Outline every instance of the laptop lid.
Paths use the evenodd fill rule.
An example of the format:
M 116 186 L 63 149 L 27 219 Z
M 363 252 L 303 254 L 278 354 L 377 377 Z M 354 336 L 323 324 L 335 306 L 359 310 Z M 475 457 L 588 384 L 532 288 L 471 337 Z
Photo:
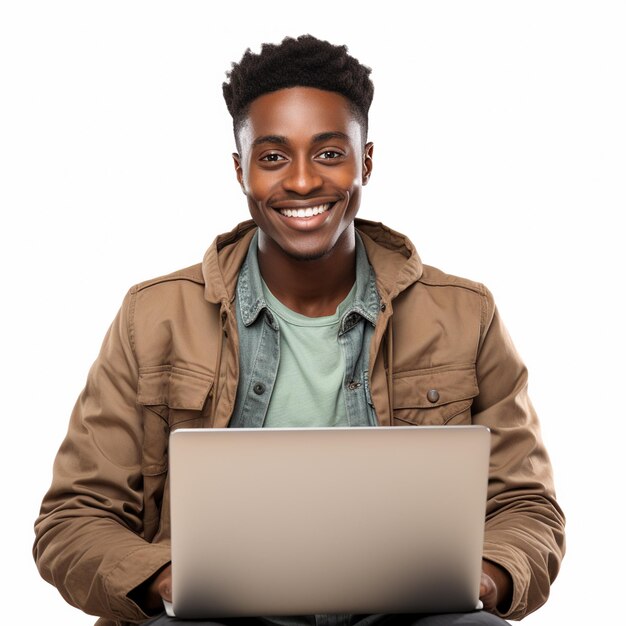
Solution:
M 172 432 L 170 443 L 170 474 L 173 613 L 181 618 L 349 613 L 354 614 L 458 612 L 478 607 L 489 457 L 489 429 L 479 426 L 448 426 L 444 427 L 403 427 L 292 429 L 183 429 Z

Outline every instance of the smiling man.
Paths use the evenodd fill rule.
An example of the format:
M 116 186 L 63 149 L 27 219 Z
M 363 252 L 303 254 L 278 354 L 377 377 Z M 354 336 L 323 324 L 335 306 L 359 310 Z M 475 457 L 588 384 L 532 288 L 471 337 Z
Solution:
M 248 114 L 237 134 L 241 154 L 233 154 L 238 180 L 247 199 L 251 215 L 258 228 L 258 258 L 261 275 L 272 293 L 289 308 L 312 317 L 334 314 L 337 306 L 349 292 L 355 281 L 355 238 L 354 219 L 359 209 L 362 186 L 367 183 L 371 172 L 373 145 L 369 143 L 363 147 L 364 130 L 355 118 L 347 98 L 338 93 L 307 87 L 290 87 L 259 96 L 248 106 Z
M 422 264 L 410 240 L 381 224 L 356 219 L 363 189 L 372 174 L 373 144 L 367 141 L 367 116 L 374 92 L 368 70 L 341 47 L 304 35 L 245 55 L 232 69 L 222 89 L 233 123 L 237 153 L 233 154 L 235 173 L 253 219 L 214 240 L 202 264 L 132 287 L 108 333 L 71 418 L 68 434 L 56 458 L 53 481 L 36 524 L 35 557 L 42 576 L 57 586 L 67 601 L 100 618 L 99 625 L 182 622 L 162 615 L 162 599 L 171 599 L 167 454 L 169 432 L 179 427 L 298 427 L 478 424 L 491 428 L 492 444 L 480 594 L 484 611 L 430 616 L 318 616 L 259 619 L 259 623 L 304 624 L 417 624 L 422 626 L 505 623 L 502 617 L 521 618 L 545 602 L 564 553 L 564 520 L 555 498 L 550 464 L 527 392 L 527 374 L 503 326 L 489 291 L 483 286 Z

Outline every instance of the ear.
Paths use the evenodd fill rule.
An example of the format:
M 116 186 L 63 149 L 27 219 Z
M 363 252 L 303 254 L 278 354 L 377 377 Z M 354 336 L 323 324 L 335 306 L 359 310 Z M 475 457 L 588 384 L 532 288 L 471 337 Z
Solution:
M 362 184 L 365 185 L 367 184 L 371 175 L 372 170 L 373 166 L 373 156 L 374 146 L 373 142 L 368 142 L 365 146 L 363 153 L 362 176 Z
M 236 173 L 236 177 L 241 187 L 243 193 L 246 194 L 246 192 L 243 177 L 243 169 L 241 163 L 241 156 L 237 153 L 232 153 L 232 156 Z

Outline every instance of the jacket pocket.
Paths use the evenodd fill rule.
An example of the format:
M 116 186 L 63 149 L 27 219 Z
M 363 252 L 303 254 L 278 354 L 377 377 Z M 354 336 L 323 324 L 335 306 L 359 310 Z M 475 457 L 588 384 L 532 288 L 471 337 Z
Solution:
M 479 394 L 474 365 L 468 364 L 409 371 L 397 373 L 393 378 L 394 423 L 398 425 L 424 425 L 469 424 L 471 420 L 471 406 L 474 397 Z
M 144 429 L 143 454 L 142 463 L 144 507 L 144 537 L 150 541 L 157 532 L 161 519 L 161 510 L 168 469 L 168 448 L 170 432 L 178 428 L 198 428 L 208 425 L 208 416 L 210 409 L 209 397 L 213 384 L 212 378 L 204 374 L 167 365 L 140 368 L 138 383 L 137 401 L 143 408 Z

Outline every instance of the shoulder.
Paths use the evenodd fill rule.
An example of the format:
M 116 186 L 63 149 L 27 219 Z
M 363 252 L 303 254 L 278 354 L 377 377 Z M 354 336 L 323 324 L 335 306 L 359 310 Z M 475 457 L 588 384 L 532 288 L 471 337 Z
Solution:
M 194 302 L 207 304 L 204 297 L 205 283 L 201 264 L 196 264 L 171 273 L 140 282 L 131 287 L 128 294 L 129 307 L 135 316 L 142 312 L 148 315 L 152 318 L 159 313 L 164 314 L 170 313 Z
M 135 294 L 149 289 L 166 285 L 173 283 L 190 283 L 190 285 L 199 285 L 204 286 L 205 283 L 202 271 L 202 264 L 198 263 L 171 273 L 147 280 L 141 282 L 131 287 L 130 292 Z
M 205 373 L 210 370 L 204 352 L 213 353 L 216 338 L 220 336 L 219 306 L 205 299 L 205 281 L 203 277 L 201 263 L 168 274 L 138 283 L 129 290 L 123 306 L 123 313 L 134 354 L 140 370 L 144 367 L 174 367 L 186 369 L 192 362 Z
M 214 306 L 205 299 L 205 280 L 203 276 L 201 264 L 196 264 L 168 274 L 146 280 L 132 286 L 127 295 L 126 305 L 129 322 L 136 336 L 140 333 L 160 335 L 166 331 L 168 335 L 177 329 L 194 328 L 207 324 L 207 319 L 215 317 Z
M 491 295 L 489 291 L 484 284 L 470 279 L 447 273 L 435 267 L 424 264 L 422 273 L 417 282 L 430 287 L 449 287 L 467 291 L 475 294 L 480 297 L 490 297 Z
M 196 318 L 206 315 L 208 304 L 204 296 L 205 290 L 205 282 L 202 272 L 202 264 L 196 264 L 168 274 L 143 281 L 131 287 L 127 295 L 125 304 L 130 326 L 134 328 L 135 332 L 139 332 L 144 329 L 173 324 L 188 323 L 190 318 Z
M 394 309 L 404 321 L 418 317 L 423 320 L 430 320 L 436 324 L 443 324 L 447 327 L 468 328 L 468 325 L 476 327 L 481 336 L 489 325 L 495 310 L 495 303 L 492 293 L 483 283 L 463 277 L 447 273 L 438 268 L 424 264 L 420 276 L 396 298 Z

